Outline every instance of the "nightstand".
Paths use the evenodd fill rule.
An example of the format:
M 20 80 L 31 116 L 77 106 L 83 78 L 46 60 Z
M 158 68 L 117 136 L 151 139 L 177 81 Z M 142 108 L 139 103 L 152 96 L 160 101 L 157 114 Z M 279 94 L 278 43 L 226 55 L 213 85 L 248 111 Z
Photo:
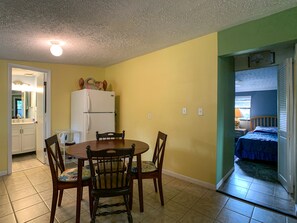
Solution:
M 246 134 L 247 130 L 246 129 L 236 128 L 235 129 L 235 141 L 237 141 L 239 137 L 240 137 Z

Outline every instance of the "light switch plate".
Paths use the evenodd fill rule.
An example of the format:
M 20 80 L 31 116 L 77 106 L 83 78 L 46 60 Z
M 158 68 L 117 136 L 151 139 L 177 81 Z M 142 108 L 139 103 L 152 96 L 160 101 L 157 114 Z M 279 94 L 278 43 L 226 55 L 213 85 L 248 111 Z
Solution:
M 185 114 L 183 115 L 187 114 L 187 109 L 188 108 L 184 107 L 182 109 L 182 114 Z
M 203 109 L 202 108 L 198 108 L 198 115 L 201 116 L 203 115 Z

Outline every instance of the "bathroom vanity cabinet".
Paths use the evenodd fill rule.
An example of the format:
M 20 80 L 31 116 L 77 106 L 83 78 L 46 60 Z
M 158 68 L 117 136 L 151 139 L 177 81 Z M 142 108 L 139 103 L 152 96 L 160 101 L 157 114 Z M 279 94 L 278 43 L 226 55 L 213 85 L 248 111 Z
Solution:
M 12 154 L 17 154 L 35 151 L 36 149 L 36 141 L 35 124 L 33 123 L 24 123 L 22 124 L 12 124 Z

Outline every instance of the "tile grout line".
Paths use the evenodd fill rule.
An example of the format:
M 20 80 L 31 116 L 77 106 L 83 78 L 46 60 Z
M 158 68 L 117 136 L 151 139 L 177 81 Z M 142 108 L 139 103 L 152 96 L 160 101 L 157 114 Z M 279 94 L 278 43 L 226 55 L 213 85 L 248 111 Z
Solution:
M 3 180 L 3 183 L 5 187 L 6 193 L 7 191 L 7 195 L 9 199 L 9 203 L 11 207 L 13 212 L 14 218 L 16 221 L 17 222 L 18 222 L 17 215 L 16 217 L 16 212 L 12 204 L 11 198 L 7 188 L 7 186 L 4 180 L 5 179 L 1 179 Z

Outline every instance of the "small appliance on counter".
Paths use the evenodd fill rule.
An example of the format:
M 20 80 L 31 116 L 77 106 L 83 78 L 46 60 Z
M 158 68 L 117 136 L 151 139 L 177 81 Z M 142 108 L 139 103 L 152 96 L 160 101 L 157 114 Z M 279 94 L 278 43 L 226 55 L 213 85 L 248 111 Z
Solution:
M 80 142 L 80 133 L 79 131 L 69 130 L 58 130 L 56 132 L 59 142 L 65 165 L 68 163 L 72 162 L 76 162 L 75 161 L 71 156 L 67 156 L 66 154 L 66 150 L 67 146 L 73 145 Z
M 60 130 L 56 131 L 59 141 L 62 144 L 72 144 L 79 143 L 80 141 L 80 133 L 79 131 L 69 130 Z

